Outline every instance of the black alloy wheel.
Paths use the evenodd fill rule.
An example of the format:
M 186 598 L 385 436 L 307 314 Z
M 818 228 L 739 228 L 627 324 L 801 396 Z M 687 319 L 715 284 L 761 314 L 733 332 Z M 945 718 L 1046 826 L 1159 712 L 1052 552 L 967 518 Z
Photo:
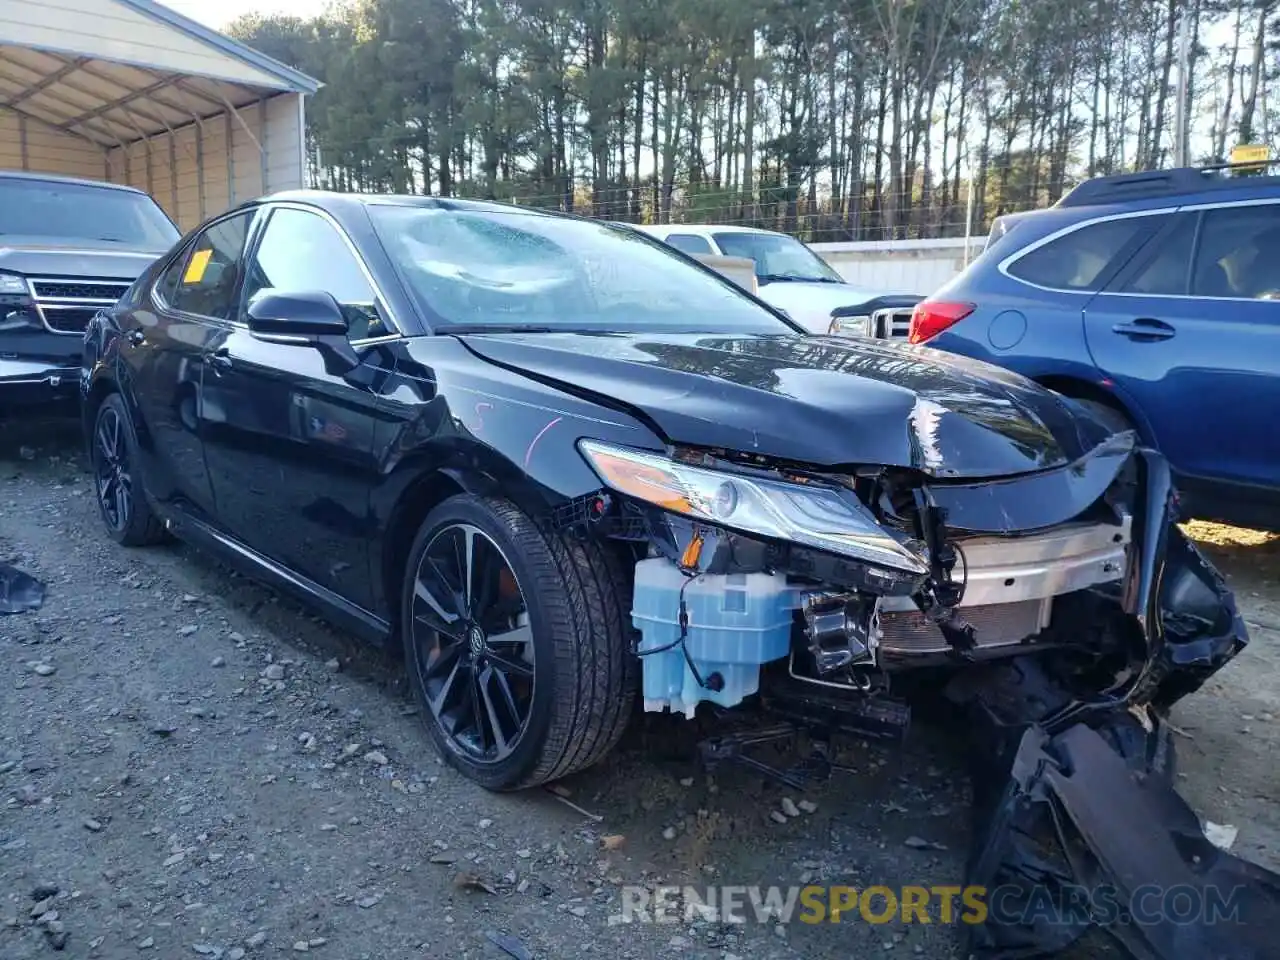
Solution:
M 105 521 L 114 534 L 127 528 L 132 511 L 132 483 L 128 452 L 124 439 L 122 420 L 116 406 L 105 403 L 97 418 L 94 441 L 95 446 L 94 467 L 98 503 Z
M 512 567 L 500 549 L 478 526 L 458 523 L 442 527 L 432 537 L 418 562 L 412 603 L 415 663 L 430 712 L 456 745 L 476 764 L 494 764 L 509 758 L 528 725 L 535 687 L 535 654 L 527 604 Z
M 400 623 L 409 680 L 422 707 L 423 721 L 445 761 L 485 788 L 502 791 L 525 788 L 557 779 L 598 762 L 618 742 L 629 718 L 638 682 L 638 662 L 628 648 L 630 581 L 621 557 L 603 544 L 547 531 L 507 500 L 459 494 L 436 506 L 423 521 L 409 554 L 402 591 Z
M 102 402 L 95 416 L 90 450 L 96 502 L 108 532 L 115 541 L 127 546 L 141 546 L 158 542 L 164 538 L 164 530 L 152 511 L 136 470 L 136 439 L 124 404 L 119 395 L 112 393 Z

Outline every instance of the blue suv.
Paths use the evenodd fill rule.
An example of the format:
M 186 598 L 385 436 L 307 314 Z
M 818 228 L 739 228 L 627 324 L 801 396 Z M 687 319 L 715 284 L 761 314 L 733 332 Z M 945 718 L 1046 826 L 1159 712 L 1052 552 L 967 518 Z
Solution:
M 1113 429 L 1131 429 L 1164 452 L 1176 473 L 1184 516 L 1280 530 L 1280 307 L 1280 176 L 1232 176 L 1220 168 L 1170 170 L 1100 178 L 1079 185 L 1052 208 L 998 219 L 984 253 L 960 275 L 914 309 L 909 341 L 999 364 L 1082 402 Z

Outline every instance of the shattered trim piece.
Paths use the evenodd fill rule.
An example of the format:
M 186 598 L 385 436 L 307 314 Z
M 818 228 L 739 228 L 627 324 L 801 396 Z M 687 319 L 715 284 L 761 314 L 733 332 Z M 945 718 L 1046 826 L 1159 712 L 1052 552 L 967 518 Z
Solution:
M 21 570 L 6 563 L 0 563 L 0 614 L 14 614 L 36 609 L 42 606 L 45 595 L 45 586 L 42 582 Z

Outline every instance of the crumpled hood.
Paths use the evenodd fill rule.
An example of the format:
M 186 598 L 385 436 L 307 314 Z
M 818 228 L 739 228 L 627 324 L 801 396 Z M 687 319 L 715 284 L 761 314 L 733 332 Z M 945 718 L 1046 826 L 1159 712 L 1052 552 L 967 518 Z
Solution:
M 106 278 L 133 280 L 166 250 L 138 250 L 116 243 L 47 237 L 0 235 L 0 271 L 14 272 L 28 276 L 60 276 Z
M 939 478 L 1004 477 L 1073 463 L 1108 435 L 1103 427 L 1077 413 L 1062 397 L 997 367 L 923 347 L 840 337 L 532 333 L 463 335 L 459 338 L 478 356 L 612 406 L 622 405 L 642 415 L 672 443 L 753 453 L 816 466 L 882 465 L 915 468 Z
M 886 294 L 886 291 L 873 291 L 847 284 L 812 282 L 776 281 L 759 286 L 757 296 L 771 305 L 785 311 L 798 324 L 811 333 L 825 335 L 829 332 L 832 310 L 841 307 L 859 305 Z

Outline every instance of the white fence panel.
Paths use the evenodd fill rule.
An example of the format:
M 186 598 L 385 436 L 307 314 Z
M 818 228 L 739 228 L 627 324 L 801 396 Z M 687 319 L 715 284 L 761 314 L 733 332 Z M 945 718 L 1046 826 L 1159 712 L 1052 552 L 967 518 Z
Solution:
M 809 245 L 848 282 L 857 286 L 901 294 L 928 296 L 963 270 L 964 266 L 981 252 L 986 241 L 985 237 L 918 240 L 816 243 Z

